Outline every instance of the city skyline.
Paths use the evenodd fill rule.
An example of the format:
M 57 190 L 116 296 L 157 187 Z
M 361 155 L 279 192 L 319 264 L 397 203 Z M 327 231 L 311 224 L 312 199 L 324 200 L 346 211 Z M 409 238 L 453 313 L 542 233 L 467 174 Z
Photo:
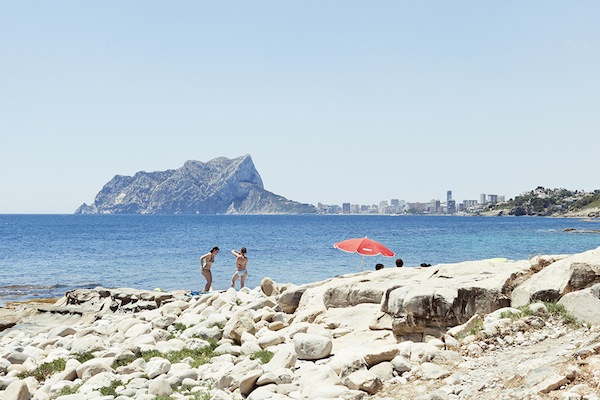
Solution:
M 479 200 L 473 199 L 465 199 L 457 203 L 453 196 L 452 189 L 446 192 L 446 201 L 444 202 L 438 199 L 433 199 L 428 202 L 412 202 L 393 198 L 389 200 L 380 200 L 378 204 L 374 203 L 370 204 L 362 204 L 345 202 L 340 205 L 336 204 L 326 204 L 319 202 L 316 207 L 319 213 L 330 214 L 388 214 L 411 213 L 422 214 L 420 213 L 437 214 L 453 214 L 479 210 L 489 204 L 494 204 L 501 203 L 506 201 L 505 195 L 480 193 Z

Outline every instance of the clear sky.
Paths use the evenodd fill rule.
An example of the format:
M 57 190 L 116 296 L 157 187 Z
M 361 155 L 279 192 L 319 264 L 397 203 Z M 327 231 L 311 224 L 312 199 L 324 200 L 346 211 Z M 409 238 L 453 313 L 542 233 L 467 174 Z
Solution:
M 589 190 L 599 189 L 600 125 L 600 2 L 594 1 L 281 1 L 0 1 L 0 213 L 72 213 L 81 203 L 92 203 L 96 194 L 113 176 L 180 168 L 186 160 L 206 161 L 221 156 L 233 158 L 250 153 L 268 191 L 302 202 L 373 204 L 392 197 L 416 202 L 443 199 L 450 188 L 456 200 L 479 199 L 480 193 L 504 194 L 509 198 L 539 186 Z

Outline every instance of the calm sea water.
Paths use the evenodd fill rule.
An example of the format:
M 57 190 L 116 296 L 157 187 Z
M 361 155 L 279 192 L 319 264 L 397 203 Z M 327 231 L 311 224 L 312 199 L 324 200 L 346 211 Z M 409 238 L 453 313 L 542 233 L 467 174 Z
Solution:
M 66 290 L 95 286 L 174 290 L 201 290 L 205 282 L 199 272 L 199 257 L 215 245 L 221 248 L 212 269 L 215 289 L 226 289 L 235 268 L 230 250 L 247 247 L 249 260 L 247 286 L 256 288 L 263 277 L 268 276 L 277 282 L 306 283 L 324 279 L 337 275 L 359 271 L 361 260 L 360 255 L 345 253 L 332 247 L 334 243 L 348 238 L 368 236 L 385 244 L 411 267 L 425 262 L 432 264 L 501 257 L 517 260 L 539 254 L 572 254 L 600 247 L 600 234 L 564 232 L 568 228 L 587 230 L 600 229 L 598 222 L 571 219 L 531 217 L 490 217 L 327 215 L 168 215 L 0 215 L 0 302 L 62 296 Z M 395 258 L 378 256 L 365 258 L 365 269 L 372 269 L 376 262 L 393 267 Z

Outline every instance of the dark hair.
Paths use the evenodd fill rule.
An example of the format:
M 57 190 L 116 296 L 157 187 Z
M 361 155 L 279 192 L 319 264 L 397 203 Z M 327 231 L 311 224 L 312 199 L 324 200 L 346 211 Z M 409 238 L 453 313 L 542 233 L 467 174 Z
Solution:
M 403 265 L 403 260 L 399 258 L 397 260 L 396 258 L 395 264 L 396 262 L 396 267 L 402 267 Z
M 210 250 L 211 253 L 215 251 L 215 250 L 218 251 L 220 250 L 219 247 L 216 246 L 214 247 Z
M 246 253 L 247 251 L 245 247 L 242 247 L 240 252 L 242 253 Z
M 384 265 L 380 263 L 378 263 L 375 265 L 375 269 L 378 270 L 383 269 L 384 267 Z

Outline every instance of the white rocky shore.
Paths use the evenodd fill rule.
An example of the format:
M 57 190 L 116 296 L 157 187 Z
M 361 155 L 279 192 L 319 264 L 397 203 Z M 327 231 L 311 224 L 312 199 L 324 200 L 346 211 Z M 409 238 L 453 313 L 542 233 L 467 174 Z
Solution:
M 0 400 L 150 399 L 472 399 L 574 399 L 600 400 L 600 248 L 579 254 L 538 257 L 523 261 L 483 260 L 420 268 L 392 268 L 341 276 L 307 285 L 278 284 L 266 277 L 259 288 L 191 296 L 184 293 L 101 288 L 70 291 L 54 305 L 12 304 L 0 309 Z

